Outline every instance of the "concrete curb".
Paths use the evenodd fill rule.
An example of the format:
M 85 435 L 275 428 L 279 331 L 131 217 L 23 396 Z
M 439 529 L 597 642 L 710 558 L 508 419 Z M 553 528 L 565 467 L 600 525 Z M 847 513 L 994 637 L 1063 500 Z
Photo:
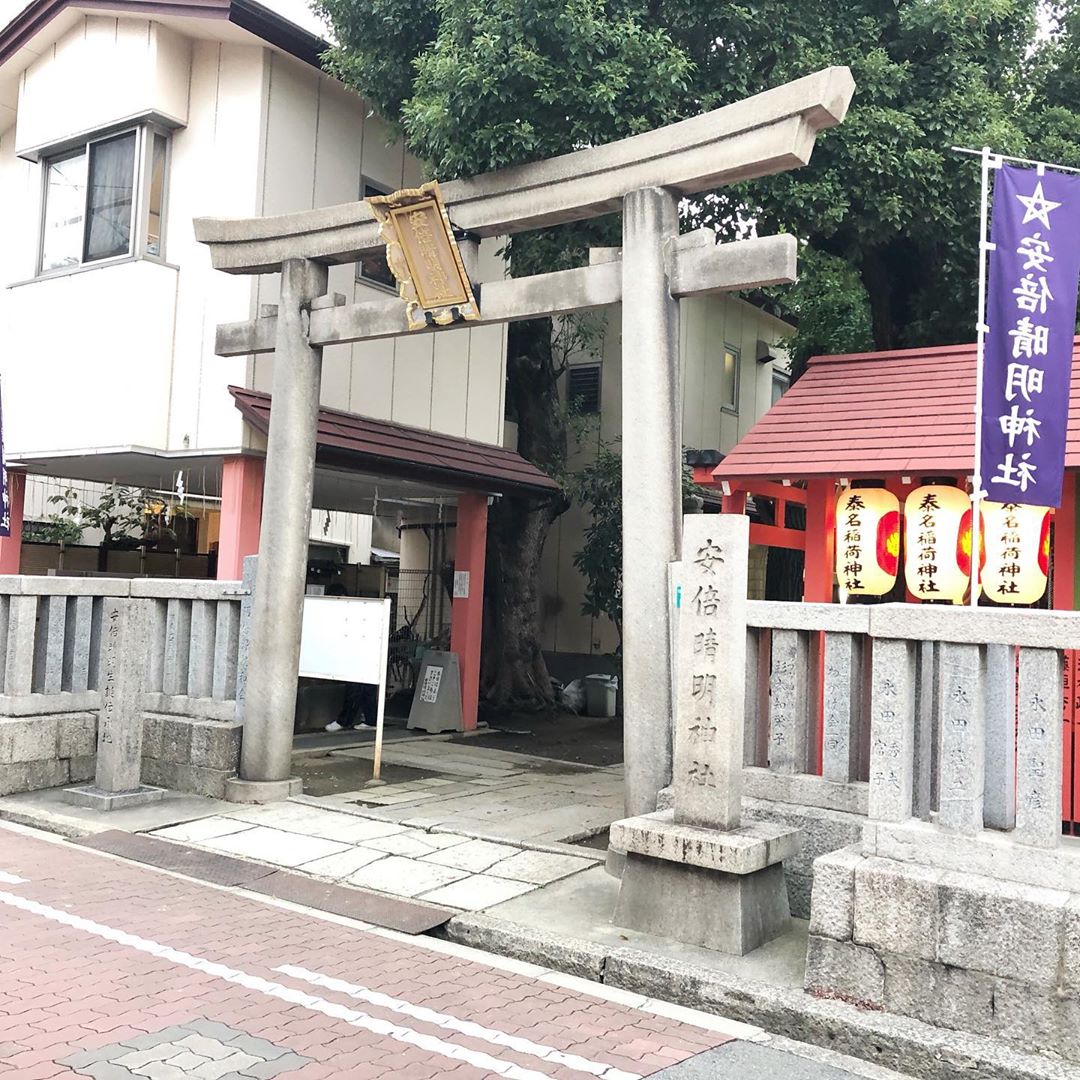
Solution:
M 1080 1080 L 1080 1068 L 1049 1056 L 1028 1054 L 999 1041 L 937 1027 L 897 1015 L 860 1009 L 841 1001 L 819 999 L 799 991 L 746 980 L 627 947 L 610 947 L 583 939 L 555 937 L 539 929 L 472 912 L 453 918 L 443 930 L 451 941 L 590 979 L 610 986 L 722 1016 L 869 1062 L 921 1080 L 1036 1080 Z

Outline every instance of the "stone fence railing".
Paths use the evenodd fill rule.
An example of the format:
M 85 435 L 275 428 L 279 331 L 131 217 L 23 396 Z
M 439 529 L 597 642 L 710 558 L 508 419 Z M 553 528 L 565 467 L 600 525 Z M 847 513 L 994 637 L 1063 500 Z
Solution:
M 128 597 L 143 600 L 150 610 L 151 641 L 143 691 L 144 722 L 143 781 L 206 794 L 221 794 L 225 777 L 234 773 L 240 745 L 240 726 L 236 719 L 242 589 L 239 582 L 11 576 L 0 578 L 0 795 L 92 777 L 97 713 L 100 707 L 101 614 L 105 598 Z
M 818 856 L 865 838 L 867 851 L 900 860 L 926 862 L 928 849 L 941 868 L 981 873 L 1003 861 L 1002 844 L 1010 844 L 1006 877 L 1023 882 L 1059 880 L 1066 871 L 1052 853 L 1074 845 L 1061 836 L 1062 725 L 1060 715 L 1063 651 L 1080 646 L 1080 613 L 951 608 L 896 604 L 869 606 L 749 602 L 748 607 L 745 780 L 749 817 L 784 821 L 804 829 L 804 850 L 787 868 L 793 908 L 798 915 L 808 911 L 812 864 Z

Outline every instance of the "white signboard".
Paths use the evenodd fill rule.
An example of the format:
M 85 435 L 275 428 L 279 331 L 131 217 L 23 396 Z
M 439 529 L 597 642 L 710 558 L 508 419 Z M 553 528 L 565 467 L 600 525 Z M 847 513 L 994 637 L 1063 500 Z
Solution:
M 453 599 L 461 598 L 465 599 L 469 598 L 470 592 L 470 571 L 457 570 L 454 572 L 453 589 Z
M 385 682 L 390 616 L 390 600 L 331 596 L 306 596 L 304 602 L 299 675 L 306 677 L 381 685 Z

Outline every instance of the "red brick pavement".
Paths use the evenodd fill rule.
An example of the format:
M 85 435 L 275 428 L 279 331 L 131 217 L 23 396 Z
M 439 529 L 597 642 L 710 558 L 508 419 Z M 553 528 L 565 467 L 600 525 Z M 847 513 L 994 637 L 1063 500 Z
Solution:
M 471 1080 L 485 1076 L 582 1080 L 590 1075 L 650 1074 L 727 1041 L 721 1035 L 568 990 L 471 960 L 258 902 L 252 899 L 0 827 L 0 870 L 27 880 L 0 888 L 0 1075 L 35 1080 L 77 1074 L 58 1062 L 68 1056 L 199 1019 L 210 1020 L 293 1051 L 312 1061 L 280 1076 L 304 1080 L 326 1077 Z M 284 964 L 306 969 L 587 1060 L 585 1068 L 551 1060 L 349 996 L 276 971 Z M 57 922 L 59 911 L 187 954 L 184 963 L 100 936 L 104 931 Z M 267 982 L 245 987 L 216 971 L 193 968 L 191 963 L 215 965 Z M 387 1023 L 428 1038 L 420 1047 L 382 1033 Z M 37 902 L 54 912 L 21 910 L 12 898 Z M 366 1030 L 347 1019 L 356 1014 L 380 1030 Z M 324 1004 L 297 1003 L 296 993 L 313 995 Z M 487 1057 L 454 1058 L 453 1046 Z

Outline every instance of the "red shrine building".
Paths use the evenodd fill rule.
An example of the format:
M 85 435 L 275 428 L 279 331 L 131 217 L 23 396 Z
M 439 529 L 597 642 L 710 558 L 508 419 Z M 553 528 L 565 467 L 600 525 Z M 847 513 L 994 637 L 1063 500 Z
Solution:
M 721 489 L 723 512 L 751 514 L 750 538 L 759 558 L 785 550 L 803 559 L 802 600 L 826 603 L 969 603 L 972 548 L 971 479 L 974 461 L 975 345 L 958 345 L 813 358 L 804 374 L 718 465 L 696 466 L 693 477 L 700 484 Z M 1018 605 L 1074 610 L 1080 608 L 1077 568 L 1077 481 L 1080 467 L 1080 338 L 1075 346 L 1062 506 L 1051 510 L 983 502 L 980 532 L 980 605 Z M 1063 819 L 1069 829 L 1080 832 L 1080 702 L 1072 690 L 1079 674 L 1076 655 L 1067 658 L 1065 673 Z

